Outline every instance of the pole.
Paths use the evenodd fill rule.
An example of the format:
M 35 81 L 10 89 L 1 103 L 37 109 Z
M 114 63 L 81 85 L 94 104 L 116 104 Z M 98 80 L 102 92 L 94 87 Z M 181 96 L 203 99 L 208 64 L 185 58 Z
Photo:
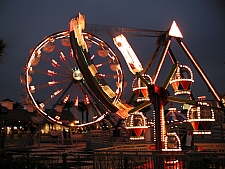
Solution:
M 161 121 L 159 120 L 161 120 L 160 116 L 161 118 L 160 106 L 161 108 L 160 103 L 160 95 L 158 94 L 156 94 L 155 97 L 154 110 L 155 108 L 155 126 L 156 136 L 156 140 L 155 144 L 156 146 L 156 150 L 162 150 L 162 146 L 161 131 Z
M 0 123 L 0 147 L 1 149 L 4 148 L 4 133 L 2 132 L 3 120 L 3 112 L 1 106 L 0 109 L 1 116 Z

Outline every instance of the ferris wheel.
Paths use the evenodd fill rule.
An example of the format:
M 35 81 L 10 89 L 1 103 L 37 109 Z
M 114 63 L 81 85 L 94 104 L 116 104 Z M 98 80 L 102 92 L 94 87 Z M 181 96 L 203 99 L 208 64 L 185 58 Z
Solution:
M 40 114 L 48 120 L 61 125 L 70 126 L 80 126 L 89 125 L 93 123 L 101 121 L 105 116 L 107 112 L 107 108 L 102 105 L 100 100 L 95 96 L 94 91 L 90 90 L 89 85 L 81 72 L 76 60 L 77 54 L 71 49 L 70 36 L 69 31 L 62 31 L 46 37 L 34 48 L 27 61 L 25 69 L 25 76 L 24 83 L 26 87 L 26 91 L 29 98 L 33 105 Z M 95 36 L 89 33 L 83 32 L 83 36 L 85 37 L 85 41 L 89 50 L 90 57 L 85 60 L 87 63 L 91 63 L 91 70 L 96 72 L 94 78 L 96 79 L 100 87 L 104 88 L 104 92 L 111 93 L 110 99 L 111 103 L 117 102 L 122 94 L 123 90 L 124 75 L 123 72 L 122 67 L 117 56 L 107 43 Z M 85 107 L 86 106 L 92 107 L 93 113 L 89 115 L 89 120 L 84 123 L 74 123 L 78 118 L 76 113 L 79 102 L 83 102 Z M 69 108 L 72 114 L 74 114 L 74 119 L 62 120 L 60 118 L 60 113 L 55 111 L 57 106 L 61 103 L 63 106 L 68 105 L 68 101 L 70 106 Z

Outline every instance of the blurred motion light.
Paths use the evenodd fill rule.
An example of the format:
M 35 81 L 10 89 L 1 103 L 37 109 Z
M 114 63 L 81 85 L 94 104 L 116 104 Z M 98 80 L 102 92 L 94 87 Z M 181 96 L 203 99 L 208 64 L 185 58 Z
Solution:
M 127 40 L 122 33 L 121 35 L 119 35 L 114 38 L 113 39 L 114 43 L 118 49 L 119 49 L 123 56 L 126 61 L 127 64 L 130 71 L 134 74 L 138 73 L 136 72 L 141 72 L 143 69 L 141 64 L 138 58 L 129 44 Z
M 74 31 L 75 37 L 76 39 L 77 37 L 77 41 L 78 45 L 82 47 L 82 49 L 85 49 L 88 53 L 88 48 L 86 43 L 82 34 L 82 32 L 85 28 L 85 16 L 80 13 L 78 13 L 78 17 L 77 18 L 73 18 L 70 22 L 70 31 Z

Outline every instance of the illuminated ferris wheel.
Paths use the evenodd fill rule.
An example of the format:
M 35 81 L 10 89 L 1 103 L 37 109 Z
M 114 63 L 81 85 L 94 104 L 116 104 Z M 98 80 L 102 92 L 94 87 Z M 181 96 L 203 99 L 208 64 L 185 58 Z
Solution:
M 24 83 L 26 87 L 26 91 L 32 103 L 39 113 L 49 121 L 68 126 L 77 126 L 88 125 L 92 123 L 101 121 L 104 117 L 107 110 L 101 103 L 101 100 L 95 97 L 95 93 L 88 87 L 87 82 L 84 78 L 76 61 L 77 54 L 71 49 L 70 36 L 69 31 L 62 31 L 46 37 L 34 48 L 28 59 L 25 69 L 25 76 Z M 123 86 L 124 76 L 122 68 L 117 56 L 109 46 L 109 45 L 99 38 L 89 33 L 84 33 L 85 41 L 89 50 L 90 57 L 84 61 L 91 64 L 90 69 L 92 70 L 93 76 L 97 81 L 99 86 L 105 90 L 102 90 L 110 95 L 110 101 L 113 103 L 118 101 L 123 91 Z M 95 113 L 90 114 L 89 121 L 86 121 L 85 124 L 76 124 L 70 119 L 62 121 L 60 118 L 60 114 L 55 111 L 57 104 L 67 105 L 70 101 L 70 110 L 77 120 L 77 112 L 76 114 L 78 103 L 82 101 L 86 107 L 91 105 L 92 109 Z M 99 107 L 96 107 L 97 103 Z

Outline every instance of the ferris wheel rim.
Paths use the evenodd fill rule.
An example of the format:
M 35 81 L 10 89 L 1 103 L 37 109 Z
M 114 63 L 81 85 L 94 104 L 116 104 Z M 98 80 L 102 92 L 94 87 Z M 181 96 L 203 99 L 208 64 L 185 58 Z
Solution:
M 48 44 L 50 41 L 51 43 L 50 39 L 55 38 L 54 41 L 58 40 L 56 39 L 69 38 L 70 36 L 69 31 L 67 30 L 64 31 L 61 31 L 50 35 L 46 37 L 34 48 L 29 56 L 28 60 L 26 64 L 25 74 L 26 90 L 29 97 L 36 110 L 44 117 L 48 120 L 57 124 L 64 125 L 66 125 L 62 123 L 64 122 L 56 122 L 52 117 L 48 115 L 48 113 L 40 108 L 29 88 L 30 86 L 30 85 L 28 81 L 29 74 L 30 76 L 29 70 L 32 66 L 31 61 L 31 59 L 35 57 L 36 53 L 41 51 L 44 45 Z M 72 126 L 77 127 L 86 126 L 91 124 L 96 123 L 103 119 L 103 118 L 105 115 L 106 114 L 102 114 L 100 117 L 93 121 L 89 123 L 77 125 L 75 124 Z M 90 33 L 84 32 L 84 34 L 88 34 Z M 95 35 L 90 35 L 93 36 Z

